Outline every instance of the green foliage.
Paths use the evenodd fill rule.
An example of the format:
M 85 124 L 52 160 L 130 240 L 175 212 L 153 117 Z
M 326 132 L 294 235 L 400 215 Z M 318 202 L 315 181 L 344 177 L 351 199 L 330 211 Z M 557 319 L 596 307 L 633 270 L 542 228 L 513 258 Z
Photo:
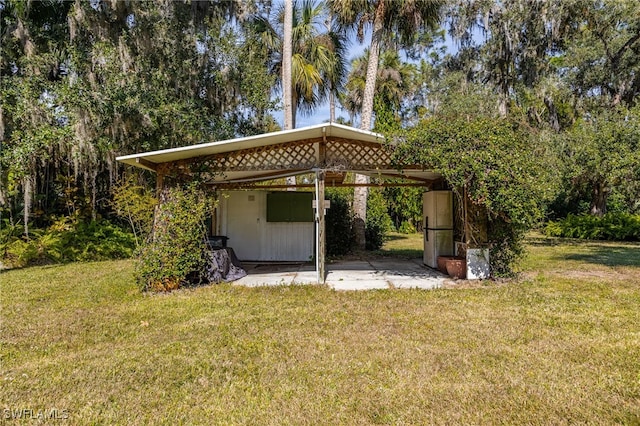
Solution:
M 326 192 L 326 197 L 331 203 L 331 208 L 327 210 L 326 221 L 326 254 L 329 256 L 338 256 L 345 255 L 351 252 L 355 242 L 355 236 L 353 228 L 353 213 L 351 207 L 351 202 L 352 192 L 343 189 L 329 188 Z
M 47 229 L 38 229 L 30 231 L 30 240 L 22 237 L 23 230 L 22 226 L 10 226 L 6 220 L 0 233 L 0 251 L 2 255 L 2 262 L 11 267 L 22 267 L 34 264 L 51 263 L 63 263 L 75 261 L 93 261 L 126 258 L 132 257 L 135 243 L 133 234 L 106 220 L 85 221 L 76 216 L 60 217 Z
M 636 108 L 631 110 L 620 108 L 616 110 L 592 114 L 588 119 L 578 121 L 570 130 L 555 137 L 556 149 L 564 164 L 565 181 L 571 182 L 572 193 L 585 193 L 589 198 L 591 212 L 595 214 L 606 213 L 608 196 L 615 190 L 628 205 L 640 197 L 640 109 Z
M 225 1 L 197 7 L 187 2 L 106 2 L 97 7 L 89 2 L 47 1 L 3 1 L 1 6 L 0 57 L 0 208 L 14 218 L 22 216 L 26 225 L 35 219 L 74 213 L 75 207 L 65 203 L 66 189 L 71 189 L 92 217 L 111 213 L 110 190 L 122 169 L 116 167 L 115 156 L 264 132 L 275 104 L 270 95 L 274 78 L 270 76 L 263 46 L 234 18 L 255 12 L 259 6 L 248 3 L 239 8 Z M 37 226 L 48 226 L 43 219 L 34 221 Z
M 423 208 L 422 203 L 424 188 L 408 187 L 394 187 L 390 186 L 382 189 L 387 206 L 388 213 L 396 229 L 401 233 L 400 229 L 406 222 L 408 226 L 413 227 L 414 230 L 407 233 L 416 232 L 416 225 L 421 225 L 422 219 L 422 212 Z
M 621 213 L 640 214 L 640 180 L 628 182 L 628 185 L 620 186 L 613 188 L 607 199 L 606 209 L 608 213 Z
M 588 110 L 597 105 L 602 105 L 608 108 L 619 103 L 629 106 L 634 104 L 640 91 L 638 68 L 640 64 L 640 41 L 638 34 L 640 23 L 637 18 L 640 14 L 640 2 L 632 0 L 612 0 L 599 3 L 598 7 L 583 7 L 580 1 L 575 3 L 581 9 L 571 17 L 580 25 L 566 25 L 570 32 L 565 40 L 564 55 L 556 55 L 557 68 Z
M 633 215 L 625 213 L 608 213 L 601 217 L 590 215 L 569 215 L 564 219 L 556 221 L 549 221 L 545 228 L 545 232 L 548 236 L 557 237 L 604 240 L 629 241 L 640 241 L 640 215 Z
M 153 230 L 147 242 L 141 246 L 138 252 L 135 276 L 140 287 L 144 290 L 167 291 L 175 289 L 190 283 L 190 274 L 198 275 L 197 281 L 206 261 L 203 256 L 204 242 L 206 235 L 206 218 L 214 204 L 212 199 L 192 184 L 185 189 L 175 188 L 166 191 L 163 195 L 165 201 L 158 205 L 155 216 Z
M 34 230 L 30 233 L 32 237 L 29 241 L 23 238 L 24 228 L 19 225 L 11 225 L 8 220 L 4 220 L 0 232 L 0 260 L 5 268 L 17 268 L 24 267 L 30 264 L 36 263 L 39 258 L 39 250 L 38 237 L 42 235 L 42 230 Z
M 414 225 L 412 223 L 405 221 L 404 220 L 398 229 L 398 232 L 404 234 L 411 234 L 416 233 L 416 229 Z
M 40 242 L 49 258 L 56 262 L 105 260 L 110 259 L 129 258 L 133 254 L 134 246 L 134 239 L 132 234 L 105 220 L 87 222 L 69 217 L 62 217 L 59 221 L 55 222 L 41 238 Z
M 309 114 L 324 101 L 329 93 L 336 94 L 341 89 L 346 67 L 345 34 L 325 29 L 325 24 L 331 18 L 327 16 L 327 10 L 322 2 L 303 1 L 305 2 L 293 2 L 292 8 L 291 49 L 291 80 L 293 121 L 295 124 L 297 113 Z M 249 28 L 254 32 L 253 36 L 261 42 L 263 47 L 269 54 L 267 61 L 271 63 L 270 74 L 278 79 L 278 85 L 284 87 L 282 77 L 284 40 L 283 9 L 274 7 L 270 16 L 255 15 L 251 19 Z
M 331 207 L 327 212 L 326 220 L 327 254 L 331 256 L 348 254 L 355 245 L 355 235 L 353 227 L 353 221 L 354 215 L 351 207 L 353 192 L 346 189 L 329 188 L 326 193 L 331 202 Z M 367 200 L 367 218 L 365 230 L 367 239 L 366 250 L 379 250 L 386 240 L 386 234 L 393 229 L 393 224 L 387 212 L 387 206 L 382 191 L 377 188 L 371 188 Z
M 150 233 L 153 222 L 153 217 L 154 209 L 157 204 L 157 200 L 154 196 L 151 190 L 144 186 L 136 183 L 134 174 L 113 188 L 113 200 L 112 202 L 117 214 L 128 221 L 134 235 L 137 248 L 140 244 L 140 240 L 145 240 Z
M 365 231 L 366 241 L 366 250 L 377 250 L 381 248 L 386 239 L 386 234 L 393 229 L 393 224 L 387 212 L 387 206 L 382 191 L 378 188 L 370 188 L 367 200 L 367 214 Z
M 515 123 L 505 120 L 483 117 L 468 117 L 451 116 L 426 120 L 411 129 L 403 136 L 406 142 L 397 150 L 398 158 L 415 162 L 439 173 L 453 189 L 459 200 L 466 194 L 470 203 L 486 211 L 489 218 L 489 227 L 495 231 L 488 234 L 492 253 L 493 274 L 498 275 L 509 275 L 516 259 L 520 253 L 521 240 L 525 231 L 538 222 L 543 215 L 543 203 L 553 192 L 552 180 L 548 174 L 547 169 L 541 160 L 546 156 L 544 147 L 531 143 L 530 134 Z
M 515 226 L 511 223 L 499 219 L 489 221 L 488 228 L 490 251 L 490 259 L 492 275 L 498 277 L 509 277 L 514 275 L 514 267 L 517 262 L 522 259 L 525 252 L 525 248 L 524 243 L 527 231 L 529 227 L 521 226 Z

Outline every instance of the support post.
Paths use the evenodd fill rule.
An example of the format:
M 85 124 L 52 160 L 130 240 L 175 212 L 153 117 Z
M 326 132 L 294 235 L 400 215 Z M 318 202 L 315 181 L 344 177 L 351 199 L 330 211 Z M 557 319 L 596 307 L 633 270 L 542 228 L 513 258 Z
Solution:
M 325 192 L 325 170 L 316 170 L 316 221 L 317 225 L 316 234 L 316 268 L 318 276 L 318 283 L 324 284 L 326 276 L 325 269 L 326 236 L 325 231 L 325 210 L 324 206 Z

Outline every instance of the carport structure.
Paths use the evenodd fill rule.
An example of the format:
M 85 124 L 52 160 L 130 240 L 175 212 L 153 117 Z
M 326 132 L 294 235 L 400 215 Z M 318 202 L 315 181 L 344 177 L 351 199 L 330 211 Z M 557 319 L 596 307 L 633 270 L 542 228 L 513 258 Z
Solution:
M 120 162 L 156 172 L 158 192 L 173 180 L 186 181 L 196 178 L 217 190 L 246 189 L 274 190 L 292 187 L 272 182 L 276 179 L 312 173 L 315 177 L 314 183 L 299 183 L 293 187 L 314 188 L 315 212 L 315 257 L 318 282 L 323 283 L 325 279 L 325 215 L 324 202 L 326 186 L 346 187 L 367 186 L 418 186 L 428 188 L 441 179 L 440 175 L 416 165 L 393 161 L 393 145 L 385 142 L 383 135 L 333 123 L 324 123 L 313 126 L 246 137 L 123 156 L 116 158 Z M 369 184 L 345 183 L 344 176 L 348 171 L 380 178 L 377 183 Z M 403 182 L 384 182 L 384 178 L 403 179 Z

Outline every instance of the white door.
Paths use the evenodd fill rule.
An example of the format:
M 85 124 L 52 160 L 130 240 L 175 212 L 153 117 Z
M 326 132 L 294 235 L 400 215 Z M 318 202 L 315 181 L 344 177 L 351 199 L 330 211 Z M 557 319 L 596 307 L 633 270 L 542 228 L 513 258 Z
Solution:
M 226 234 L 229 238 L 228 245 L 233 248 L 236 254 L 240 260 L 257 260 L 261 259 L 261 233 L 263 218 L 264 203 L 266 202 L 266 198 L 263 193 L 255 192 L 230 192 L 228 198 L 225 200 L 227 204 L 227 218 L 226 222 L 227 226 Z

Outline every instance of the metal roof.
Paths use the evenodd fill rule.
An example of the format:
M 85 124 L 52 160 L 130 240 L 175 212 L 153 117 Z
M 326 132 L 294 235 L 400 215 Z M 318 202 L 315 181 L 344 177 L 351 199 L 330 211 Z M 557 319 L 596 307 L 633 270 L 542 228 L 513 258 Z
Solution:
M 116 157 L 116 161 L 153 171 L 161 164 L 207 156 L 263 147 L 280 144 L 315 139 L 328 138 L 378 144 L 382 145 L 385 137 L 377 133 L 362 130 L 348 126 L 334 123 L 322 123 L 306 127 L 239 138 L 134 154 Z M 274 174 L 273 178 L 300 174 L 306 171 L 281 169 L 283 170 L 266 170 L 260 173 L 248 171 L 226 171 L 224 175 L 216 176 L 214 180 L 220 182 L 227 182 L 249 180 L 261 180 L 265 172 L 270 172 Z M 404 170 L 400 172 L 396 170 L 349 170 L 355 172 L 371 175 L 384 175 L 400 177 L 404 176 L 422 179 L 435 179 L 441 176 L 436 173 L 420 169 Z
M 121 156 L 117 157 L 116 160 L 126 164 L 151 170 L 153 169 L 145 165 L 146 162 L 157 164 L 234 151 L 244 149 L 266 146 L 275 144 L 315 138 L 320 138 L 324 136 L 356 140 L 361 141 L 382 143 L 385 138 L 381 135 L 373 132 L 357 129 L 352 127 L 334 123 L 323 123 L 316 125 L 295 129 L 269 133 L 221 141 L 205 143 L 181 147 Z

